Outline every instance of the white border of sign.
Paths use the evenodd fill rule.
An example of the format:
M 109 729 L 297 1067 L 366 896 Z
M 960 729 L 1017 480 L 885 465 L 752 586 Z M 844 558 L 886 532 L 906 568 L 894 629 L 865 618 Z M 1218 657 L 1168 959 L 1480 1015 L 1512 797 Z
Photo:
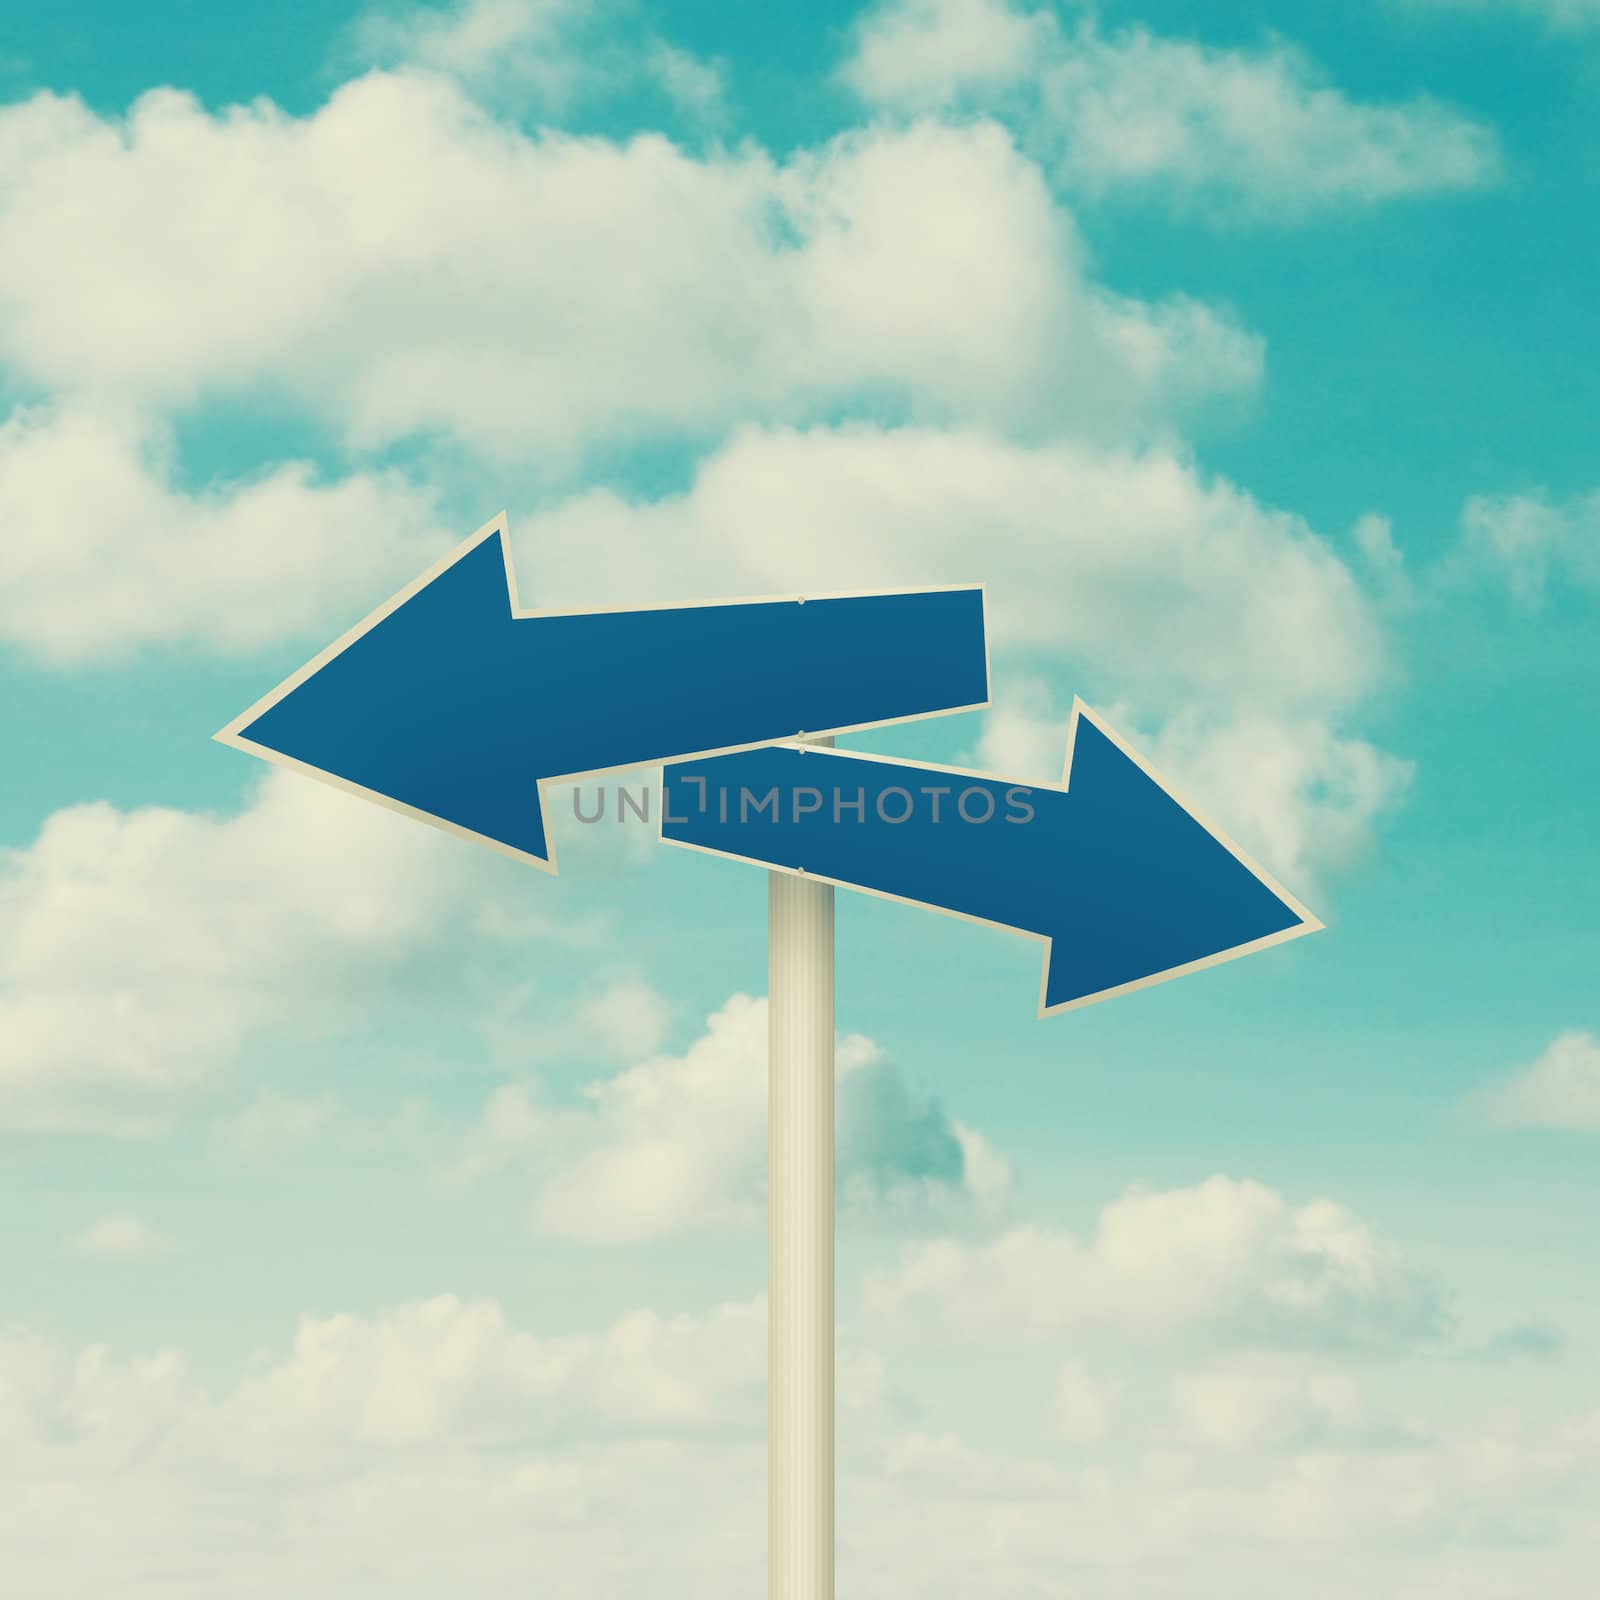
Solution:
M 1121 736 L 1079 698 L 1074 698 L 1068 727 L 1063 779 L 1057 784 L 1031 782 L 982 771 L 783 740 L 771 743 L 821 757 L 901 766 L 918 771 L 965 777 L 992 783 L 1012 783 L 1029 790 L 1068 791 L 1079 720 L 1085 718 L 1302 920 L 1295 926 L 1165 971 L 1049 1007 L 1045 1002 L 1052 938 L 1046 935 L 843 880 L 664 836 L 665 803 L 657 820 L 657 835 L 668 845 L 818 881 L 1032 939 L 1045 944 L 1040 983 L 1038 1018 L 1069 1011 L 1192 973 L 1322 930 L 1327 925 L 1208 819 Z
M 689 601 L 657 606 L 523 608 L 510 552 L 507 513 L 503 510 L 212 736 L 217 742 L 311 777 L 452 834 L 554 874 L 558 871 L 554 841 L 547 829 L 548 858 L 542 858 L 409 805 L 245 738 L 241 731 L 487 539 L 499 537 L 513 619 L 692 609 L 719 605 L 766 604 L 931 593 L 978 592 L 986 614 L 986 590 L 983 584 L 946 585 Z M 553 775 L 537 780 L 537 802 L 547 823 L 546 797 L 548 788 L 648 766 L 708 758 L 786 742 L 782 737 L 699 751 L 661 753 L 605 768 Z M 991 682 L 987 628 L 984 624 L 985 698 L 978 702 L 900 717 L 828 728 L 795 730 L 796 736 L 848 733 L 988 708 Z

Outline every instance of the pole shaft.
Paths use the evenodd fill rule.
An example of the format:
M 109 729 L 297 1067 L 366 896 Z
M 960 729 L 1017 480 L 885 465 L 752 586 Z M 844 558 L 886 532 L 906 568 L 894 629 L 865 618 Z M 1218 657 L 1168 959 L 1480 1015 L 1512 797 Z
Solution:
M 769 877 L 769 1600 L 834 1600 L 834 894 L 832 886 L 774 871 Z

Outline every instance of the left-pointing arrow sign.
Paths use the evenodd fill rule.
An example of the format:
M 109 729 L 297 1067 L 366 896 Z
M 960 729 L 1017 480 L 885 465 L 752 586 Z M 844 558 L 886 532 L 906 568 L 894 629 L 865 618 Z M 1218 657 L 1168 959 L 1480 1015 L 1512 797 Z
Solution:
M 554 871 L 540 787 L 640 765 L 746 749 L 775 739 L 843 731 L 980 707 L 989 700 L 981 586 L 828 596 L 799 596 L 602 612 L 540 612 L 520 608 L 503 515 L 484 527 L 215 735 L 224 743 L 299 770 Z

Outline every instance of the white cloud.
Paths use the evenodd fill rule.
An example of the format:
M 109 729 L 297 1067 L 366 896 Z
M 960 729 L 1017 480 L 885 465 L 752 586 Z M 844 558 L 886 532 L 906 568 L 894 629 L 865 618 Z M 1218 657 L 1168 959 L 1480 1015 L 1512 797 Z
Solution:
M 566 1237 L 615 1242 L 665 1236 L 687 1228 L 746 1223 L 758 1214 L 765 1186 L 766 1014 L 763 1002 L 738 995 L 708 1020 L 706 1032 L 680 1057 L 657 1057 L 586 1088 L 588 1105 L 556 1171 L 542 1178 L 533 1212 L 539 1229 Z
M 599 1041 L 607 1051 L 621 1058 L 642 1056 L 657 1049 L 664 1039 L 670 1012 L 669 1002 L 651 986 L 636 978 L 624 978 L 611 983 L 603 991 L 580 1002 L 575 1015 L 575 1025 L 587 1035 Z
M 385 65 L 411 64 L 470 82 L 477 88 L 519 88 L 532 96 L 541 110 L 559 111 L 594 86 L 595 70 L 588 65 L 580 45 L 598 8 L 575 0 L 463 0 L 451 6 L 411 5 L 402 10 L 371 10 L 359 17 L 351 28 L 350 47 L 361 59 Z
M 659 86 L 669 101 L 683 113 L 709 126 L 719 126 L 727 117 L 725 70 L 719 64 L 704 59 L 658 38 L 651 43 L 645 57 L 644 70 Z
M 1137 713 L 1112 705 L 1106 714 L 1202 814 L 1224 828 L 1247 852 L 1298 891 L 1308 893 L 1331 871 L 1350 864 L 1369 846 L 1377 818 L 1407 791 L 1412 764 L 1384 753 L 1366 741 L 1336 732 L 1325 719 L 1247 710 L 1230 714 L 1226 707 L 1187 706 L 1173 714 L 1154 732 L 1146 732 Z M 1032 781 L 1056 783 L 1062 779 L 1067 712 L 1041 680 L 1022 677 L 1001 686 L 984 721 L 976 757 L 985 768 Z
M 591 1331 L 541 1333 L 491 1299 L 444 1294 L 366 1312 L 303 1317 L 289 1348 L 261 1351 L 240 1379 L 202 1387 L 175 1350 L 129 1359 L 96 1345 L 77 1352 L 27 1334 L 0 1337 L 0 1477 L 15 1487 L 0 1510 L 9 1574 L 30 1592 L 107 1590 L 193 1600 L 219 1592 L 251 1600 L 282 1594 L 420 1599 L 450 1582 L 495 1600 L 525 1592 L 530 1570 L 560 1600 L 617 1600 L 641 1590 L 732 1600 L 763 1581 L 766 1328 L 761 1300 L 732 1301 L 684 1316 L 636 1309 Z M 1430 1419 L 1421 1431 L 1371 1427 L 1374 1405 L 1346 1376 L 1302 1357 L 1194 1366 L 1137 1365 L 1117 1378 L 1068 1362 L 1042 1390 L 1009 1382 L 1018 1359 L 1012 1334 L 975 1352 L 989 1376 L 981 1429 L 952 1425 L 943 1383 L 934 1416 L 912 1421 L 887 1401 L 887 1377 L 927 1344 L 920 1325 L 903 1344 L 863 1350 L 846 1331 L 840 1349 L 840 1587 L 949 1600 L 976 1592 L 1017 1600 L 1047 1593 L 1069 1563 L 1084 1584 L 1179 1600 L 1200 1590 L 1266 1600 L 1292 1578 L 1296 1594 L 1338 1600 L 1354 1577 L 1371 1593 L 1495 1600 L 1516 1592 L 1582 1600 L 1594 1542 L 1587 1509 L 1600 1474 L 1600 1421 L 1582 1404 L 1540 1419 L 1478 1392 L 1430 1391 L 1400 1371 L 1408 1406 Z
M 705 1227 L 747 1226 L 759 1220 L 764 1205 L 767 1151 L 767 1002 L 737 994 L 707 1020 L 706 1031 L 680 1056 L 657 1054 L 619 1074 L 587 1084 L 580 1109 L 544 1105 L 526 1084 L 507 1084 L 495 1091 L 443 1176 L 461 1182 L 515 1162 L 527 1165 L 537 1178 L 533 1223 L 543 1233 L 598 1242 L 632 1242 Z M 842 1204 L 859 1214 L 919 1219 L 929 1214 L 994 1214 L 1005 1206 L 1010 1190 L 1010 1167 L 986 1140 L 914 1094 L 875 1044 L 859 1035 L 846 1035 L 837 1044 L 838 1104 L 837 1164 Z
M 983 769 L 1035 783 L 1061 783 L 1065 772 L 1066 736 L 1069 711 L 1057 702 L 1048 684 L 1034 677 L 1014 677 L 991 687 L 991 706 L 985 714 L 974 758 Z
M 1091 12 L 1066 27 L 1048 10 L 1032 10 L 1001 0 L 884 0 L 857 23 L 855 52 L 842 69 L 844 80 L 872 105 L 894 109 L 997 108 L 1012 114 L 1065 181 L 1092 194 L 1145 185 L 1184 203 L 1290 221 L 1326 208 L 1484 185 L 1500 172 L 1499 144 L 1492 129 L 1427 96 L 1386 104 L 1357 102 L 1332 86 L 1302 53 L 1279 41 L 1249 52 L 1156 35 L 1138 24 L 1104 32 Z
M 333 1094 L 301 1095 L 272 1089 L 259 1090 L 243 1107 L 217 1119 L 210 1131 L 226 1151 L 251 1160 L 271 1159 L 287 1150 L 304 1145 L 346 1114 L 346 1108 Z
M 1381 752 L 1366 740 L 1340 735 L 1319 718 L 1296 721 L 1249 713 L 1227 719 L 1192 708 L 1167 721 L 1141 748 L 1209 815 L 1221 819 L 1262 861 L 1289 881 L 1309 885 L 1329 871 L 1350 864 L 1369 844 L 1376 819 L 1403 795 L 1412 779 L 1412 764 Z
M 1013 1176 L 1010 1164 L 995 1146 L 981 1134 L 959 1122 L 953 1120 L 949 1127 L 961 1150 L 961 1172 L 963 1184 L 981 1213 L 991 1216 L 1000 1215 L 1011 1201 Z
M 868 7 L 856 18 L 854 52 L 840 69 L 842 80 L 868 103 L 917 111 L 937 112 L 966 95 L 999 96 L 1023 83 L 1039 70 L 1041 53 L 1053 54 L 1060 48 L 1060 27 L 1048 11 L 1031 11 L 995 0 L 895 0 Z
M 438 1179 L 447 1184 L 464 1184 L 501 1170 L 521 1160 L 555 1137 L 557 1121 L 538 1105 L 528 1084 L 508 1083 L 498 1086 L 487 1099 L 481 1112 L 462 1139 L 458 1150 L 436 1170 Z
M 753 146 L 696 157 L 653 135 L 621 143 L 515 130 L 438 75 L 369 73 L 301 119 L 263 103 L 213 116 L 175 90 L 153 91 L 117 122 L 50 95 L 0 109 L 0 357 L 55 400 L 16 411 L 0 430 L 0 510 L 30 556 L 0 579 L 0 636 L 55 664 L 80 664 L 171 641 L 237 654 L 286 636 L 330 631 L 366 598 L 404 582 L 442 547 L 432 496 L 389 470 L 324 480 L 305 463 L 285 463 L 198 488 L 186 487 L 165 413 L 230 394 L 250 400 L 265 389 L 331 424 L 359 449 L 429 432 L 557 474 L 598 441 L 650 432 L 701 436 L 738 418 L 803 416 L 861 404 L 933 420 L 972 417 L 1029 435 L 1068 432 L 1105 440 L 1156 434 L 1202 399 L 1251 391 L 1260 372 L 1261 343 L 1209 309 L 1180 297 L 1152 305 L 1112 294 L 1093 281 L 1071 220 L 997 126 L 856 131 L 778 164 Z M 552 598 L 537 565 L 524 588 L 532 601 Z
M 520 991 L 504 997 L 487 1029 L 502 1066 L 544 1062 L 555 1059 L 636 1061 L 656 1051 L 665 1038 L 671 1013 L 670 1001 L 638 976 L 621 976 L 577 997 L 567 1018 L 559 1022 L 548 1021 L 549 997 L 536 991 Z
M 171 1241 L 135 1215 L 117 1214 L 104 1217 L 91 1224 L 73 1242 L 73 1248 L 77 1253 L 89 1256 L 131 1258 L 159 1255 L 171 1249 Z
M 1096 1379 L 1078 1361 L 1068 1361 L 1058 1369 L 1054 1385 L 1053 1400 L 1057 1424 L 1064 1437 L 1079 1445 L 1095 1445 L 1104 1441 L 1109 1434 L 1117 1405 L 1119 1386 L 1113 1382 Z
M 1492 1121 L 1504 1126 L 1535 1126 L 1600 1131 L 1600 1038 L 1589 1032 L 1574 1030 L 1559 1034 L 1535 1061 L 1489 1092 L 1483 1103 Z
M 1462 558 L 1480 570 L 1487 570 L 1503 577 L 1518 605 L 1532 611 L 1544 602 L 1552 575 L 1600 589 L 1600 489 L 1561 501 L 1542 491 L 1526 494 L 1479 495 L 1469 499 L 1462 511 Z
M 586 492 L 511 525 L 519 562 L 540 574 L 550 603 L 578 603 L 608 591 L 627 601 L 985 581 L 989 626 L 995 645 L 1089 663 L 1122 693 L 1140 699 L 1217 694 L 1229 703 L 1301 710 L 1348 706 L 1381 680 L 1385 665 L 1384 636 L 1361 589 L 1337 554 L 1297 516 L 1264 506 L 1225 479 L 1205 477 L 1190 461 L 1163 450 L 1105 452 L 1074 443 L 1023 446 L 977 430 L 857 427 L 741 431 L 701 465 L 688 492 L 652 501 L 631 501 L 605 488 Z
M 427 566 L 449 542 L 435 521 L 432 497 L 392 472 L 363 472 L 325 483 L 304 463 L 284 463 L 250 477 L 185 493 L 175 487 L 172 442 L 163 430 L 73 407 L 21 408 L 0 424 L 0 526 L 6 527 L 12 553 L 0 574 L 0 638 L 56 666 L 113 660 L 144 644 L 193 643 L 221 653 L 241 655 L 278 639 L 339 628 Z
M 1132 1462 L 1072 1469 L 1044 1456 L 1025 1457 L 937 1435 L 906 1451 L 909 1495 L 879 1497 L 886 1526 L 875 1529 L 874 1553 L 902 1552 L 898 1582 L 911 1592 L 944 1600 L 977 1590 L 1017 1598 L 1048 1594 L 1064 1569 L 1084 1574 L 1083 1587 L 1177 1600 L 1205 1592 L 1267 1600 L 1289 1580 L 1297 1594 L 1333 1600 L 1360 1588 L 1415 1600 L 1445 1594 L 1481 1600 L 1524 1592 L 1552 1593 L 1569 1600 L 1582 1596 L 1590 1541 L 1572 1512 L 1555 1507 L 1594 1483 L 1594 1454 L 1568 1429 L 1545 1435 L 1546 1463 L 1528 1459 L 1541 1449 L 1509 1426 L 1495 1430 L 1491 1449 L 1506 1452 L 1506 1469 L 1492 1485 L 1478 1475 L 1470 1443 L 1459 1435 L 1426 1448 L 1307 1450 L 1287 1460 L 1252 1452 L 1240 1463 L 1219 1452 L 1169 1446 L 1150 1450 Z
M 1347 1374 L 1326 1369 L 1286 1367 L 1267 1368 L 1254 1364 L 1247 1366 L 1229 1365 L 1177 1375 L 1172 1384 L 1173 1407 L 1182 1432 L 1191 1440 L 1228 1450 L 1266 1447 L 1291 1450 L 1322 1447 L 1334 1439 L 1358 1437 L 1363 1423 L 1359 1385 Z
M 269 387 L 326 420 L 360 448 L 423 434 L 449 434 L 469 449 L 559 471 L 590 444 L 643 432 L 693 436 L 739 417 L 801 415 L 858 401 L 1023 425 L 1110 429 L 1163 419 L 1190 400 L 1254 384 L 1260 344 L 1212 312 L 1183 300 L 1151 305 L 1116 298 L 1090 282 L 1071 219 L 1053 203 L 1038 174 L 995 125 L 857 131 L 779 165 L 751 145 L 696 158 L 656 134 L 624 142 L 526 132 L 492 118 L 446 77 L 409 71 L 362 76 L 303 118 L 262 102 L 214 114 L 170 88 L 145 94 L 123 119 L 105 120 L 74 100 L 42 95 L 0 111 L 0 356 L 33 385 L 158 409 Z
M 869 1279 L 867 1302 L 881 1316 L 932 1318 L 958 1334 L 1008 1327 L 1020 1338 L 1040 1339 L 1083 1328 L 1151 1342 L 1219 1339 L 1255 1347 L 1406 1343 L 1435 1333 L 1443 1313 L 1432 1291 L 1357 1216 L 1324 1199 L 1297 1207 L 1261 1184 L 1216 1176 L 1193 1188 L 1159 1192 L 1133 1191 L 1103 1209 L 1093 1237 L 1084 1242 L 1064 1231 L 1024 1225 L 981 1245 L 942 1240 L 913 1246 L 896 1266 Z
M 1403 551 L 1395 541 L 1391 519 L 1379 513 L 1370 512 L 1359 516 L 1351 532 L 1373 590 L 1391 608 L 1402 610 L 1410 608 L 1417 600 L 1415 585 L 1407 570 Z
M 542 574 L 552 599 L 581 604 L 627 573 L 628 599 L 695 598 L 721 593 L 813 592 L 924 583 L 986 581 L 988 626 L 997 652 L 1026 652 L 1069 664 L 1084 697 L 1127 715 L 1130 735 L 1157 726 L 1149 753 L 1228 831 L 1290 881 L 1344 865 L 1364 848 L 1376 817 L 1404 791 L 1410 768 L 1341 727 L 1387 672 L 1387 645 L 1375 608 L 1341 558 L 1298 517 L 1272 509 L 1166 450 L 1109 453 L 1077 444 L 1019 445 L 973 430 L 847 428 L 740 432 L 702 465 L 685 494 L 636 502 L 594 489 L 513 524 L 520 563 Z M 1060 780 L 1068 712 L 1042 685 L 1002 681 L 978 751 L 983 765 L 1028 779 Z
M 227 1593 L 256 1600 L 286 1589 L 314 1600 L 376 1592 L 416 1600 L 452 1582 L 492 1597 L 523 1592 L 532 1569 L 549 1595 L 618 1595 L 637 1587 L 639 1554 L 648 1568 L 685 1571 L 759 1549 L 764 1312 L 760 1301 L 727 1304 L 692 1317 L 633 1311 L 598 1333 L 546 1338 L 516 1327 L 497 1303 L 445 1295 L 360 1316 L 304 1317 L 292 1348 L 217 1396 L 195 1385 L 176 1351 L 127 1361 L 95 1346 L 77 1354 L 28 1336 L 0 1340 L 0 1477 L 13 1487 L 0 1511 L 8 1576 L 31 1592 L 62 1588 L 173 1596 Z M 747 1540 L 729 1540 L 708 1523 L 699 1486 L 715 1477 L 721 1515 L 751 1529 Z
M 214 1085 L 252 1033 L 262 1028 L 317 1029 L 360 1015 L 377 992 L 390 1004 L 438 984 L 446 953 L 486 924 L 482 909 L 503 899 L 493 860 L 393 813 L 289 773 L 268 772 L 245 811 L 223 818 L 153 806 L 125 813 L 101 802 L 71 806 L 48 817 L 32 845 L 0 853 L 0 1122 L 13 1129 L 142 1132 L 165 1120 L 181 1100 Z
M 616 0 L 459 0 L 455 4 L 368 11 L 350 28 L 347 53 L 363 64 L 418 67 L 460 80 L 480 99 L 485 97 L 547 116 L 569 112 L 577 103 L 614 99 L 642 85 L 659 89 L 670 104 L 698 121 L 716 122 L 722 114 L 724 87 L 720 68 L 658 37 Z
M 10 1331 L 0 1339 L 0 1429 L 12 1469 L 64 1444 L 76 1448 L 98 1466 L 116 1468 L 156 1440 L 174 1417 L 196 1401 L 180 1353 L 169 1348 L 129 1360 L 119 1359 L 105 1345 L 91 1345 L 72 1355 L 40 1337 Z
M 244 1381 L 225 1409 L 223 1421 L 248 1454 L 285 1441 L 336 1449 L 356 1445 L 410 1448 L 454 1437 L 524 1441 L 578 1427 L 588 1435 L 613 1429 L 693 1431 L 737 1423 L 751 1429 L 758 1421 L 766 1358 L 766 1308 L 762 1298 L 719 1306 L 703 1317 L 665 1316 L 647 1309 L 627 1313 L 601 1334 L 543 1338 L 514 1328 L 498 1301 L 444 1295 L 383 1310 L 372 1316 L 303 1317 L 288 1358 Z

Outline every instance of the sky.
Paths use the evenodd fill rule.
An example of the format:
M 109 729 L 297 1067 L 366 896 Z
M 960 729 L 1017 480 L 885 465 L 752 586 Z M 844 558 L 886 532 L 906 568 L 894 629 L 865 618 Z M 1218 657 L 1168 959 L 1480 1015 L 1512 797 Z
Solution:
M 855 6 L 484 0 L 446 6 L 98 4 L 10 17 L 0 61 L 0 1569 L 28 1597 L 133 1596 L 748 1596 L 765 1581 L 765 876 L 554 805 L 555 878 L 214 743 L 210 735 L 502 508 L 525 605 L 582 606 L 980 581 L 987 586 L 991 708 L 845 738 L 848 747 L 1053 781 L 1080 694 L 1327 923 L 1314 938 L 1042 1021 L 1036 943 L 863 896 L 838 895 L 838 1561 L 840 1593 L 1026 1600 L 1580 1598 L 1600 1557 L 1600 1017 L 1597 415 L 1600 9 L 1592 0 L 1371 0 L 1317 7 L 893 0 Z

